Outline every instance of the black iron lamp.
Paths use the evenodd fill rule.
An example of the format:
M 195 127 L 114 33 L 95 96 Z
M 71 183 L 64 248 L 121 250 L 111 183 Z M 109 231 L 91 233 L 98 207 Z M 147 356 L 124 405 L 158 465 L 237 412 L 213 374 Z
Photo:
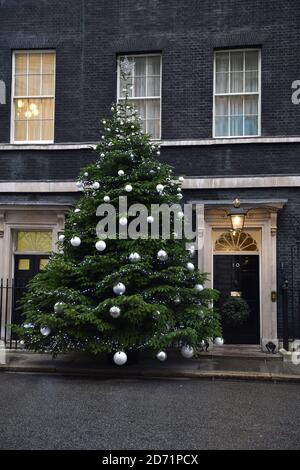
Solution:
M 230 217 L 231 221 L 232 230 L 235 232 L 242 231 L 244 227 L 246 215 L 247 215 L 247 211 L 240 207 L 241 203 L 239 199 L 237 198 L 236 198 L 233 203 L 233 207 L 230 211 L 228 215 Z

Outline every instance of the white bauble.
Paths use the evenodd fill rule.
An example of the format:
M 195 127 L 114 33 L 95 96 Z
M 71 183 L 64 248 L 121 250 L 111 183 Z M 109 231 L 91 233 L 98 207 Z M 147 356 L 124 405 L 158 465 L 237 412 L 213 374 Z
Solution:
M 65 240 L 65 235 L 61 234 L 61 236 L 60 234 L 58 238 L 59 242 L 64 242 Z
M 118 307 L 116 306 L 112 306 L 114 307 L 111 307 L 109 312 L 110 312 L 111 317 L 115 319 L 120 317 L 121 311 L 122 310 Z
M 223 346 L 224 342 L 223 338 L 220 337 L 216 337 L 214 341 L 214 344 L 217 346 Z
M 74 212 L 75 213 L 79 213 L 80 211 L 79 207 L 78 209 L 77 207 Z
M 180 210 L 177 214 L 177 216 L 179 219 L 183 219 L 184 217 L 184 213 L 181 211 Z
M 62 302 L 57 302 L 54 306 L 54 310 L 55 314 L 62 314 L 64 311 L 65 304 Z
M 195 287 L 196 291 L 198 292 L 202 292 L 204 288 L 204 286 L 200 284 L 196 284 Z
M 81 189 L 83 186 L 83 182 L 82 181 L 78 181 L 76 184 L 78 189 Z
M 186 266 L 187 269 L 192 272 L 195 270 L 195 267 L 193 263 L 187 263 Z
M 50 328 L 46 327 L 43 327 L 40 329 L 40 333 L 44 336 L 49 336 L 51 332 Z
M 160 184 L 159 183 L 156 187 L 156 189 L 158 193 L 162 193 L 164 190 L 164 185 Z
M 152 216 L 148 216 L 147 219 L 147 223 L 152 224 L 154 221 L 154 217 Z
M 179 182 L 183 183 L 184 181 L 184 177 L 180 176 L 182 177 L 179 177 Z
M 98 182 L 94 182 L 92 186 L 94 190 L 98 190 L 100 187 L 100 183 Z
M 119 224 L 122 226 L 126 226 L 128 223 L 128 219 L 125 217 L 121 217 L 119 221 Z
M 132 192 L 133 188 L 132 185 L 129 184 L 125 186 L 125 191 L 129 193 Z
M 190 246 L 188 249 L 188 250 L 190 254 L 190 255 L 194 255 L 195 251 L 195 246 Z
M 127 356 L 125 352 L 120 351 L 115 353 L 113 358 L 114 362 L 116 365 L 120 366 L 124 365 L 127 361 Z
M 139 253 L 135 252 L 136 253 L 131 253 L 129 257 L 129 260 L 133 263 L 141 261 L 141 255 L 140 257 Z
M 157 254 L 157 259 L 161 261 L 166 261 L 168 259 L 168 255 L 166 251 L 164 250 L 160 250 Z
M 184 358 L 188 358 L 188 359 L 193 357 L 194 353 L 194 349 L 192 347 L 188 346 L 183 346 L 181 349 L 181 353 Z
M 158 360 L 162 362 L 166 360 L 167 359 L 167 355 L 164 351 L 160 351 L 156 356 Z
M 106 242 L 101 240 L 100 240 L 96 242 L 95 246 L 97 250 L 101 252 L 105 250 L 106 248 Z
M 109 196 L 105 196 L 103 200 L 105 201 L 103 202 L 109 203 L 110 201 L 110 197 Z
M 177 195 L 177 199 L 181 200 L 183 197 L 184 196 L 180 193 L 178 194 Z
M 81 239 L 78 237 L 76 236 L 72 238 L 70 242 L 73 247 L 79 247 L 81 244 Z
M 177 190 L 178 193 L 181 193 L 182 190 L 181 187 L 178 187 Z
M 116 295 L 123 295 L 125 293 L 126 289 L 125 285 L 123 283 L 119 283 L 113 287 L 113 290 Z
M 125 175 L 125 174 L 123 170 L 119 170 L 118 173 L 119 176 L 121 177 Z
M 85 172 L 84 175 L 86 177 L 88 177 L 88 172 Z

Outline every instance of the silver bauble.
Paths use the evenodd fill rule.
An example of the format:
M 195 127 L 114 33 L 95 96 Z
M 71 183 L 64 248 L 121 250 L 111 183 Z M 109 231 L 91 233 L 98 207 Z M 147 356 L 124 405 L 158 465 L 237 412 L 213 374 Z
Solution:
M 157 259 L 161 261 L 166 261 L 168 259 L 168 255 L 166 251 L 164 250 L 160 250 L 157 254 Z
M 96 242 L 95 246 L 97 250 L 101 252 L 105 250 L 106 248 L 106 242 L 101 240 L 100 240 Z
M 129 257 L 130 262 L 135 263 L 135 262 L 139 262 L 141 259 L 141 255 L 140 257 L 139 253 L 135 252 L 136 253 L 131 253 Z
M 201 284 L 196 284 L 195 286 L 195 290 L 198 292 L 202 292 L 204 290 L 204 286 Z
M 125 293 L 126 289 L 125 285 L 123 283 L 119 283 L 113 287 L 113 290 L 116 295 L 123 295 Z
M 70 242 L 73 247 L 79 247 L 81 244 L 81 239 L 78 237 L 76 236 L 72 238 Z
M 65 304 L 62 302 L 57 302 L 54 306 L 54 313 L 57 314 L 62 314 L 64 311 Z
M 126 226 L 128 223 L 128 219 L 125 217 L 121 217 L 119 220 L 119 224 L 122 226 Z
M 191 272 L 192 272 L 196 269 L 195 268 L 194 264 L 189 262 L 189 263 L 186 264 L 186 268 Z
M 217 346 L 223 346 L 224 342 L 223 338 L 220 337 L 216 337 L 214 341 L 214 344 Z
M 115 319 L 120 317 L 121 311 L 120 307 L 114 306 L 110 308 L 110 313 L 111 317 Z
M 186 345 L 181 348 L 181 353 L 184 358 L 192 358 L 194 354 L 194 349 L 192 347 L 188 346 L 187 347 Z
M 113 359 L 116 365 L 120 366 L 124 365 L 127 361 L 127 356 L 125 352 L 121 351 L 115 353 Z
M 45 336 L 45 337 L 50 335 L 51 331 L 49 327 L 43 327 L 40 329 L 40 333 L 44 336 Z
M 98 190 L 100 187 L 100 183 L 98 182 L 94 182 L 92 186 L 94 190 Z
M 156 356 L 158 360 L 162 362 L 166 360 L 167 359 L 167 355 L 164 351 L 160 351 Z

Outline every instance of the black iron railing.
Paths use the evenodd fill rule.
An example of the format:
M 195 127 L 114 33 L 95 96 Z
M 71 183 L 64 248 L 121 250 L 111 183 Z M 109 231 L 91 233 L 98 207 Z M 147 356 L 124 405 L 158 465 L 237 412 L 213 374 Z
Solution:
M 2 346 L 9 349 L 16 349 L 20 346 L 17 333 L 12 330 L 12 324 L 22 324 L 22 312 L 20 308 L 19 301 L 26 290 L 26 285 L 23 284 L 12 279 L 0 279 L 0 337 Z

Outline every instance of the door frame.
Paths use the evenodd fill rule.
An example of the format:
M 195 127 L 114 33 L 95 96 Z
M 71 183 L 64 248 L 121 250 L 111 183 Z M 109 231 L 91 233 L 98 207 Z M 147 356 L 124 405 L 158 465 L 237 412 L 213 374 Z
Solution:
M 271 210 L 268 208 L 258 208 L 250 211 L 247 216 L 244 231 L 259 231 L 261 235 L 260 256 L 260 343 L 263 350 L 266 350 L 266 345 L 270 340 L 278 347 L 279 343 L 277 329 L 277 302 L 272 301 L 271 292 L 277 292 L 277 210 Z M 225 231 L 230 229 L 230 223 L 227 215 L 223 209 L 204 207 L 204 203 L 202 209 L 197 210 L 198 255 L 199 269 L 203 272 L 211 273 L 206 285 L 211 288 L 213 287 L 213 255 L 214 251 L 213 242 L 213 232 L 216 230 Z M 246 251 L 241 253 L 248 254 Z

